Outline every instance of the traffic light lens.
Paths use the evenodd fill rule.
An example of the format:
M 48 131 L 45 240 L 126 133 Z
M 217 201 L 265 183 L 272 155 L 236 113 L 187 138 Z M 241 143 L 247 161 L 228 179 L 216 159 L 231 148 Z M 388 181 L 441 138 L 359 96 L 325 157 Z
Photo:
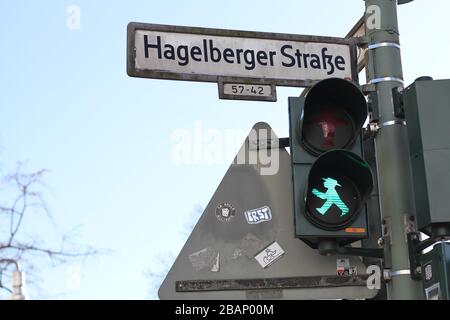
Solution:
M 306 213 L 308 219 L 314 224 L 323 229 L 334 230 L 341 230 L 350 224 L 357 216 L 361 201 L 361 197 L 356 186 L 350 179 L 338 172 L 322 172 L 322 173 L 310 178 L 310 185 L 306 203 L 307 208 Z
M 318 155 L 332 149 L 344 149 L 348 147 L 353 143 L 355 135 L 355 125 L 350 115 L 342 108 L 338 108 L 332 105 L 323 105 L 321 106 L 315 106 L 313 110 L 310 110 L 308 117 L 304 119 L 302 131 L 302 140 L 304 147 L 314 155 Z

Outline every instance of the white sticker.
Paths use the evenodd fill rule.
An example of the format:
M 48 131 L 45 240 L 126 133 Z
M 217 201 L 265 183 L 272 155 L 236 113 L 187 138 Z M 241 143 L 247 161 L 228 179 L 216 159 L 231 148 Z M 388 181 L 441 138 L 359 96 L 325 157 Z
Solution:
M 357 274 L 357 268 L 356 266 L 353 266 L 349 267 L 349 275 L 354 276 L 358 275 Z
M 270 208 L 267 206 L 263 206 L 263 207 L 255 209 L 248 210 L 244 212 L 245 217 L 248 223 L 251 224 L 257 224 L 263 222 L 272 220 L 272 216 Z
M 221 203 L 216 207 L 216 211 L 215 213 L 218 220 L 222 222 L 228 222 L 232 220 L 235 216 L 235 209 L 231 204 L 227 203 Z
M 217 255 L 216 260 L 214 264 L 210 270 L 212 272 L 219 272 L 220 264 L 220 253 L 217 253 Z
M 426 299 L 429 300 L 441 300 L 441 294 L 440 283 L 438 282 L 427 288 L 425 290 Z
M 424 269 L 425 269 L 425 279 L 426 281 L 430 281 L 431 280 L 433 276 L 432 271 L 432 265 L 431 263 L 427 265 L 426 265 Z
M 255 258 L 262 267 L 265 268 L 272 264 L 282 257 L 283 256 L 285 252 L 284 251 L 277 242 L 274 242 L 266 248 L 261 252 L 255 256 Z
M 218 265 L 219 263 L 219 252 L 215 249 L 211 247 L 208 247 L 193 253 L 188 256 L 189 260 L 196 271 L 199 271 L 204 269 L 208 269 L 212 271 L 216 269 L 217 264 L 217 271 L 219 267 Z
M 355 266 L 350 266 L 350 260 L 347 258 L 339 258 L 336 260 L 337 270 L 337 275 L 342 276 L 348 276 L 357 275 L 357 267 Z

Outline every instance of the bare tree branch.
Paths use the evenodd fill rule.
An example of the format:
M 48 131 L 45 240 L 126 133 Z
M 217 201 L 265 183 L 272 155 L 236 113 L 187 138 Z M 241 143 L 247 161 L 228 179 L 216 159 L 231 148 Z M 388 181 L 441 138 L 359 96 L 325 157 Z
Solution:
M 162 252 L 155 256 L 153 260 L 152 267 L 147 269 L 145 272 L 145 275 L 148 279 L 150 284 L 149 293 L 149 297 L 152 299 L 158 299 L 157 293 L 159 288 L 170 269 L 176 258 L 175 254 L 171 252 Z M 197 204 L 187 218 L 182 227 L 178 232 L 181 239 L 186 240 L 189 236 L 203 213 L 204 209 L 200 204 Z
M 25 262 L 28 270 L 34 270 L 33 265 L 41 258 L 46 258 L 53 264 L 66 262 L 73 259 L 85 258 L 94 256 L 100 253 L 107 253 L 104 249 L 102 252 L 90 247 L 80 249 L 78 246 L 69 243 L 69 234 L 62 234 L 59 247 L 55 249 L 54 245 L 49 245 L 38 237 L 39 232 L 30 239 L 26 238 L 21 232 L 24 222 L 32 212 L 40 212 L 45 214 L 50 222 L 54 223 L 43 197 L 40 189 L 46 185 L 43 182 L 43 177 L 49 171 L 45 170 L 40 170 L 26 174 L 22 170 L 22 163 L 19 163 L 15 172 L 0 178 L 0 188 L 7 190 L 7 199 L 2 199 L 0 207 L 0 228 L 3 224 L 6 228 L 0 229 L 0 290 L 11 292 L 7 285 L 5 285 L 5 280 L 10 280 L 9 273 L 5 272 L 9 265 L 2 264 L 1 260 L 10 260 Z M 3 220 L 8 223 L 2 223 Z
M 0 267 L 0 289 L 4 290 L 10 293 L 12 293 L 12 290 L 8 288 L 8 287 L 3 284 L 3 274 L 7 267 L 7 265 L 3 266 L 5 267 Z

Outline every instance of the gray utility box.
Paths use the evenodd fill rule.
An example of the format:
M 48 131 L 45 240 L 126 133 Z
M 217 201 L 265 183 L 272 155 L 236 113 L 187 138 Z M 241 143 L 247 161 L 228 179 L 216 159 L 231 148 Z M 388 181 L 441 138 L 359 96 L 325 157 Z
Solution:
M 409 144 L 411 164 L 415 195 L 415 200 L 418 228 L 423 232 L 431 236 L 439 236 L 450 235 L 450 80 L 424 80 L 415 82 L 403 91 L 403 103 L 408 130 Z
M 443 242 L 435 245 L 431 251 L 421 256 L 422 278 L 425 298 L 428 300 L 450 300 L 450 294 L 449 290 L 450 282 L 450 244 Z

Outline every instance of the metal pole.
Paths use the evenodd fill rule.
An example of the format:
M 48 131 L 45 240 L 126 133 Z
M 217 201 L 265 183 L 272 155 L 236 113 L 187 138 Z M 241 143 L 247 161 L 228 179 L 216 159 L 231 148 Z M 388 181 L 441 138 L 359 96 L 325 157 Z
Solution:
M 19 262 L 15 260 L 11 259 L 0 259 L 0 263 L 6 263 L 7 265 L 12 264 L 14 265 L 16 270 L 13 272 L 12 279 L 12 293 L 11 300 L 26 300 L 29 298 L 28 297 L 25 293 L 25 273 L 21 271 L 21 268 Z
M 378 130 L 375 141 L 378 172 L 378 178 L 383 226 L 385 258 L 385 269 L 391 270 L 390 279 L 387 283 L 388 299 L 422 299 L 421 283 L 410 278 L 407 238 L 406 234 L 411 225 L 414 214 L 413 196 L 406 126 L 404 120 L 394 115 L 393 89 L 404 86 L 402 82 L 403 77 L 399 44 L 399 36 L 397 16 L 397 0 L 365 0 L 366 10 L 366 35 L 369 41 L 368 66 L 368 77 L 377 93 L 377 100 L 372 102 L 377 104 L 379 115 Z

